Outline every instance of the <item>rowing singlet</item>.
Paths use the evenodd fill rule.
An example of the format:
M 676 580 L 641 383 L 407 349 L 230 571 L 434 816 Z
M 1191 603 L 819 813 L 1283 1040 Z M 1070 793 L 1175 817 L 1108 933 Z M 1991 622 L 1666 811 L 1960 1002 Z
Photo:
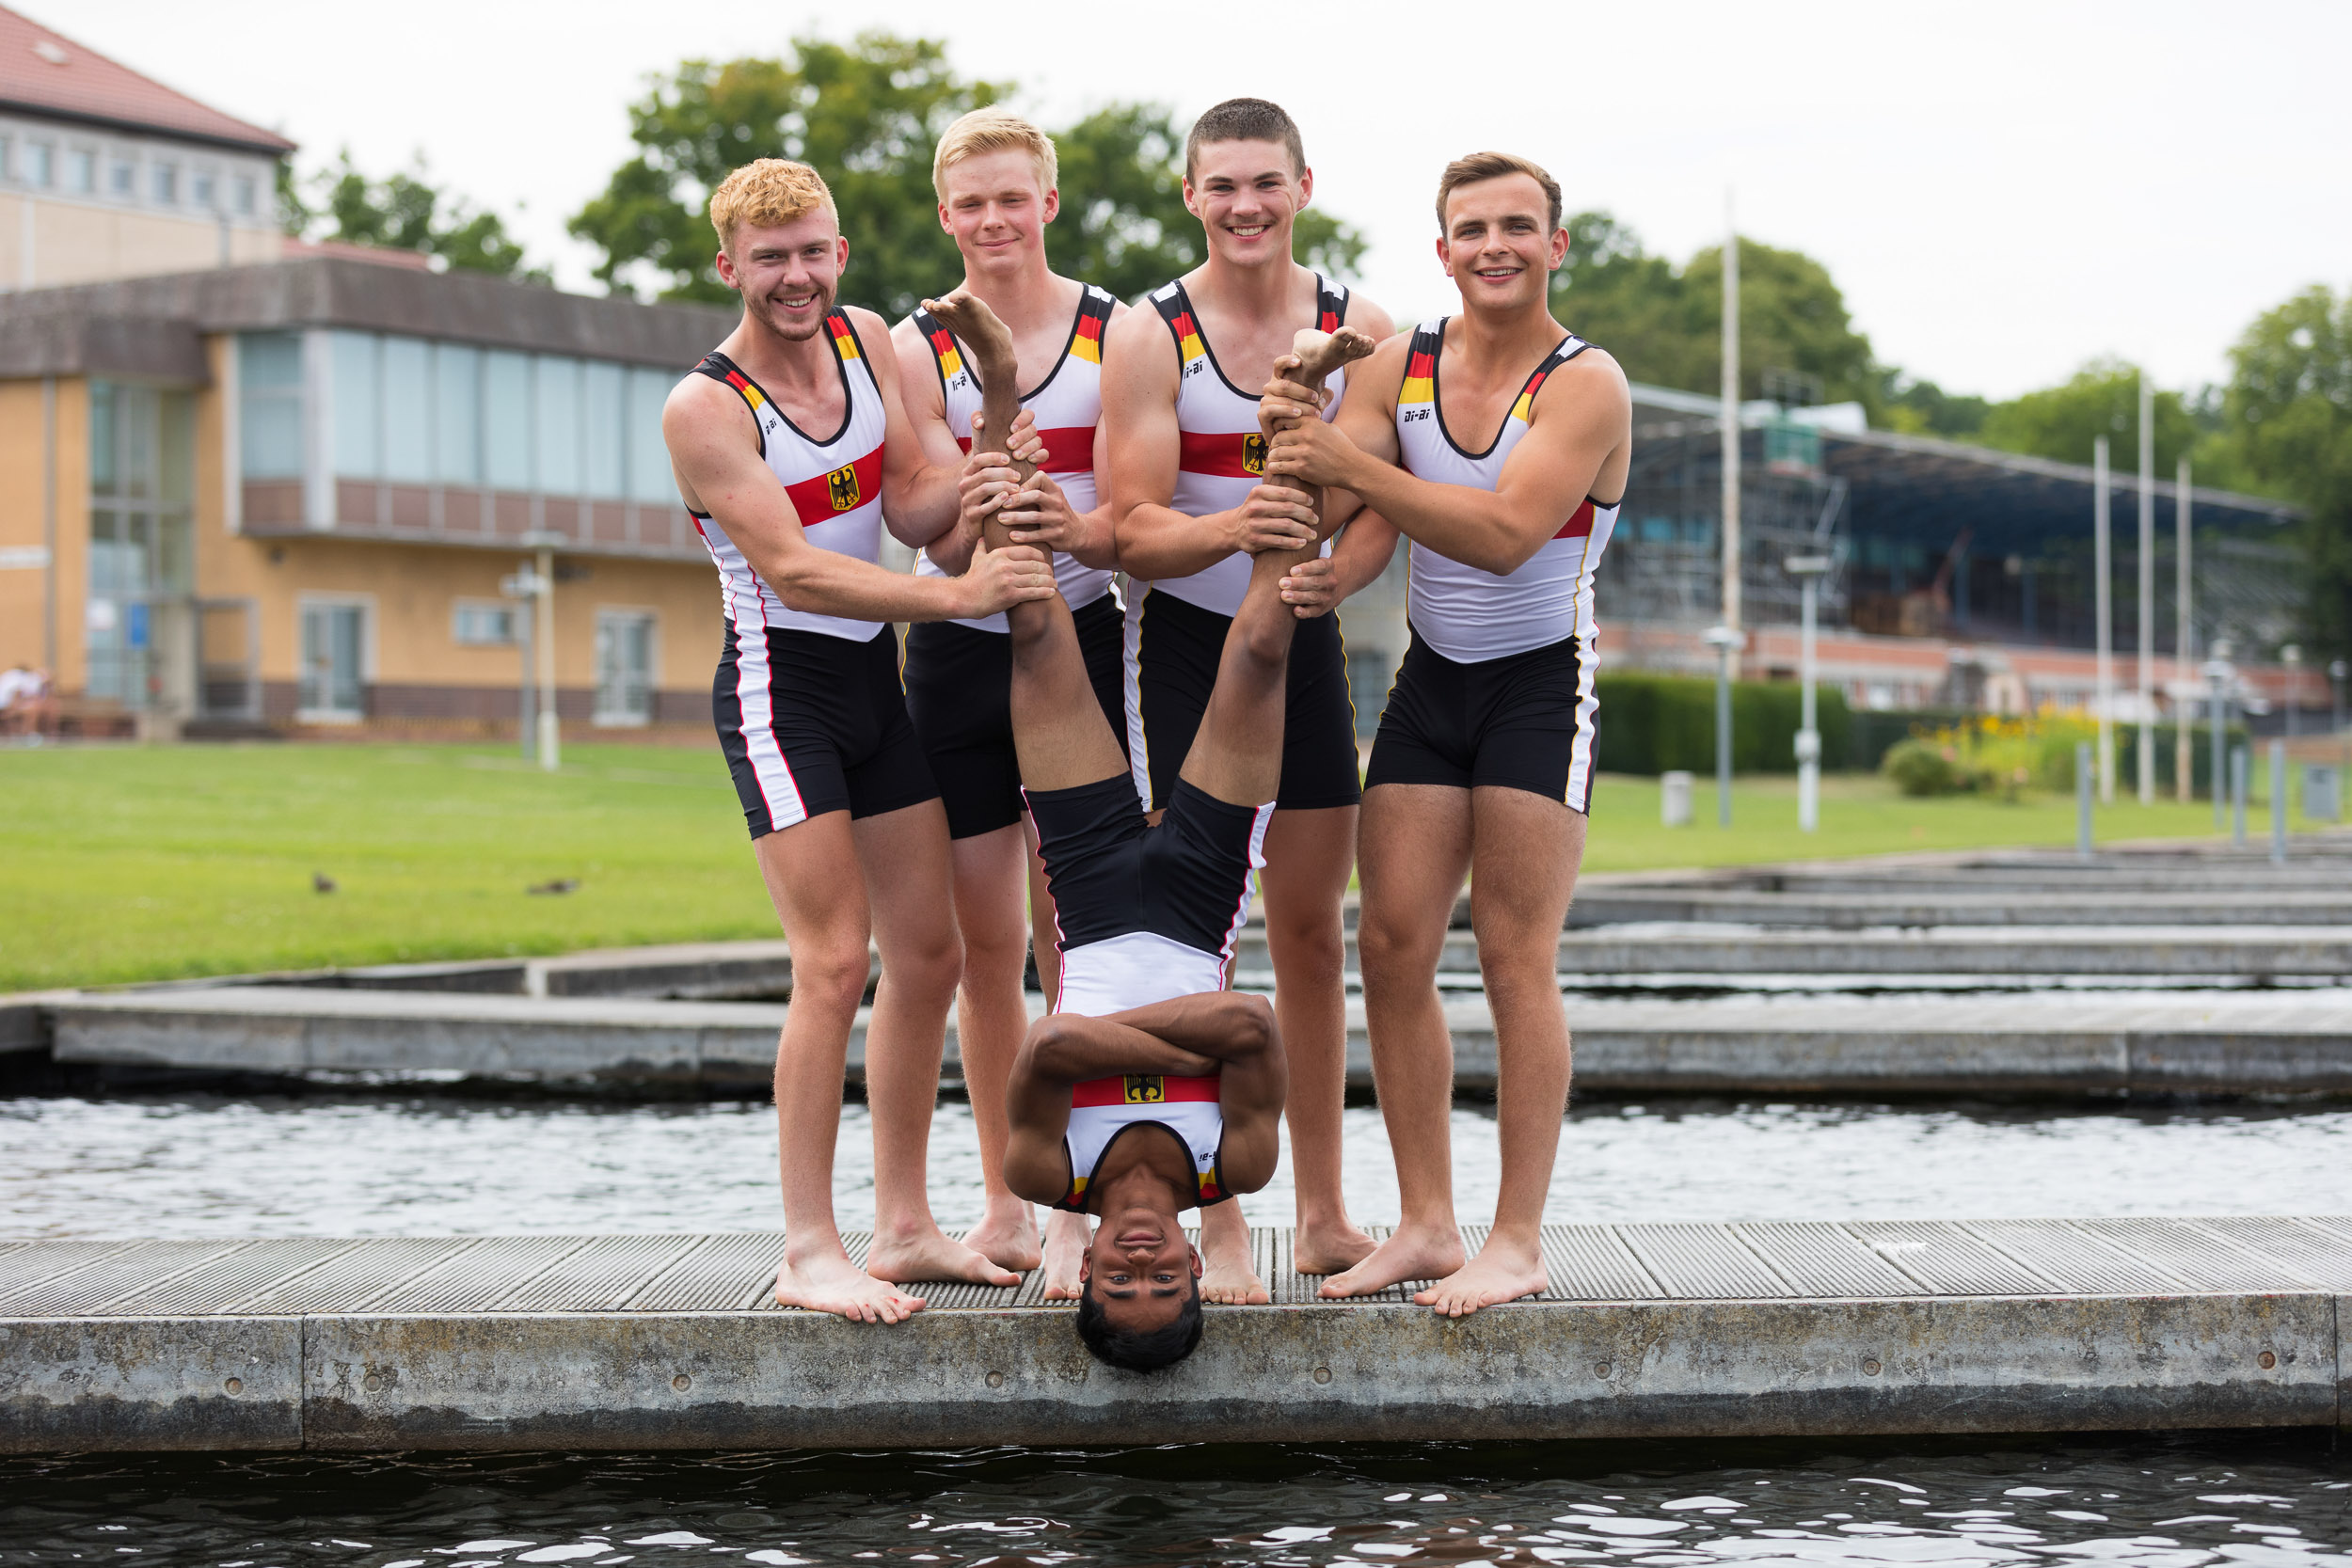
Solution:
M 1089 512 L 1097 504 L 1098 491 L 1093 467 L 1095 434 L 1101 412 L 1101 341 L 1116 302 L 1106 291 L 1086 284 L 1063 356 L 1038 388 L 1021 397 L 1050 453 L 1047 468 L 1075 512 Z M 913 318 L 929 342 L 943 388 L 946 422 L 966 455 L 972 451 L 971 420 L 980 411 L 982 388 L 976 371 L 950 332 L 930 314 L 918 309 Z M 1112 571 L 1087 566 L 1067 553 L 1056 553 L 1054 562 L 1057 586 L 1069 608 L 1074 610 L 1111 591 Z M 997 633 L 1009 632 L 1007 618 L 1002 612 L 980 619 L 957 621 L 957 625 Z M 925 552 L 918 552 L 914 569 L 918 576 L 945 576 Z
M 1123 1074 L 1073 1085 L 1073 1101 L 1065 1141 L 1072 1177 L 1070 1189 L 1053 1207 L 1085 1212 L 1088 1190 L 1099 1172 L 1104 1155 L 1121 1133 L 1137 1125 L 1156 1125 L 1172 1133 L 1190 1152 L 1195 1173 L 1197 1204 L 1203 1209 L 1232 1196 L 1222 1182 L 1220 1078 Z
M 1261 394 L 1243 391 L 1228 380 L 1201 331 L 1184 285 L 1179 279 L 1152 293 L 1152 302 L 1169 327 L 1183 363 L 1177 406 L 1181 441 L 1178 474 L 1169 505 L 1180 514 L 1199 517 L 1237 508 L 1263 478 L 1265 445 L 1256 419 Z M 1237 613 L 1251 578 L 1250 557 L 1237 552 L 1191 576 L 1153 581 L 1151 588 L 1228 618 Z M 1347 320 L 1348 290 L 1317 275 L 1317 327 L 1334 331 Z M 1327 380 L 1332 396 L 1323 417 L 1335 418 L 1344 390 L 1343 368 Z
M 741 396 L 755 419 L 762 456 L 785 487 L 810 544 L 871 562 L 879 556 L 885 416 L 881 393 L 853 326 L 838 309 L 826 318 L 847 404 L 841 428 L 825 440 L 814 439 L 783 415 L 762 388 L 723 354 L 713 350 L 694 371 L 730 386 Z M 693 513 L 696 525 L 722 576 L 723 612 L 729 624 L 742 629 L 791 628 L 866 642 L 885 630 L 885 624 L 788 610 L 709 515 Z
M 1408 620 L 1415 633 L 1437 653 L 1460 664 L 1495 659 L 1594 633 L 1594 575 L 1613 529 L 1621 503 L 1603 505 L 1588 496 L 1533 557 L 1508 575 L 1497 575 L 1451 560 L 1414 541 L 1408 556 Z M 1511 451 L 1527 433 L 1536 394 L 1549 373 L 1590 345 L 1571 333 L 1532 372 L 1491 446 L 1475 455 L 1460 447 L 1446 429 L 1437 395 L 1447 318 L 1417 327 L 1395 412 L 1403 467 L 1416 476 L 1438 483 L 1493 491 Z

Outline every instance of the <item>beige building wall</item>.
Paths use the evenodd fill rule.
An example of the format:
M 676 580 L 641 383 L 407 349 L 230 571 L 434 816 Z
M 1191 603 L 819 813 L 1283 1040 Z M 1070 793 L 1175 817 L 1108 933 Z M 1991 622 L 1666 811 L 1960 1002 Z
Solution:
M 18 289 L 66 285 L 240 263 L 276 260 L 281 253 L 282 238 L 270 229 L 232 224 L 225 227 L 209 216 L 159 214 L 27 194 L 0 192 L 0 287 Z
M 81 691 L 87 678 L 82 636 L 88 545 L 88 420 L 87 386 L 78 378 L 58 378 L 55 384 L 55 550 L 51 564 L 0 567 L 0 665 L 44 664 L 45 611 L 55 573 L 56 661 L 52 673 L 56 689 L 64 694 Z M 33 550 L 44 545 L 45 426 L 42 382 L 37 378 L 0 382 L 0 550 Z

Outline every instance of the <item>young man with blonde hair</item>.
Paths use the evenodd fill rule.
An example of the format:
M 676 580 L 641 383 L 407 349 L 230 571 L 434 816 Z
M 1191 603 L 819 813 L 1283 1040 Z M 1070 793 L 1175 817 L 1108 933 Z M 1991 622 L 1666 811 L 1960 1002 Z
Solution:
M 959 294 L 984 302 L 1010 334 L 1018 360 L 1017 391 L 1046 450 L 1042 475 L 1014 495 L 1012 469 L 986 469 L 981 496 L 999 504 L 1016 540 L 1052 553 L 1059 593 L 1070 608 L 1094 694 L 1117 734 L 1124 731 L 1120 678 L 1121 607 L 1111 581 L 1116 562 L 1106 509 L 1097 504 L 1103 332 L 1126 308 L 1104 291 L 1053 272 L 1043 236 L 1060 210 L 1055 145 L 1039 128 L 1011 111 L 991 106 L 961 116 L 940 139 L 933 163 L 940 220 L 964 259 Z M 909 629 L 904 671 L 910 716 L 943 794 L 952 843 L 955 907 L 966 951 L 958 1006 L 960 1056 L 980 1145 L 987 1213 L 964 1242 L 1005 1268 L 1036 1268 L 1042 1251 L 1031 1209 L 1005 1184 L 1006 1079 L 1029 1021 L 1022 987 L 1031 931 L 1041 977 L 1051 995 L 1057 963 L 1050 894 L 1025 832 L 1009 704 L 1011 656 L 1005 614 L 920 624 Z M 909 418 L 930 463 L 961 466 L 972 446 L 983 387 L 973 349 L 930 311 L 919 309 L 892 331 Z M 974 549 L 974 531 L 960 527 L 919 555 L 915 570 L 930 578 L 964 570 Z M 1081 1219 L 1056 1214 L 1050 1237 L 1059 1262 L 1048 1296 L 1067 1296 L 1084 1238 Z
M 1317 537 L 1308 497 L 1264 474 L 1258 392 L 1300 328 L 1353 325 L 1377 341 L 1393 330 L 1385 312 L 1294 260 L 1293 227 L 1314 189 L 1296 125 L 1279 106 L 1259 99 L 1232 99 L 1205 111 L 1187 135 L 1184 200 L 1204 228 L 1207 260 L 1114 326 L 1105 360 L 1104 416 L 1119 558 L 1131 578 L 1128 626 L 1130 752 L 1136 784 L 1153 808 L 1165 808 L 1205 711 L 1226 636 L 1248 588 L 1255 554 L 1290 549 Z M 1266 931 L 1292 1082 L 1286 1116 L 1296 1194 L 1295 1267 L 1318 1275 L 1349 1268 L 1374 1245 L 1346 1217 L 1340 1175 L 1345 1059 L 1344 940 L 1341 905 L 1354 860 L 1359 784 L 1353 715 L 1337 621 L 1303 618 L 1288 665 L 1284 758 L 1262 879 Z M 1211 1300 L 1264 1301 L 1236 1205 L 1204 1214 L 1205 1290 Z M 1280 592 L 1298 610 L 1329 607 L 1333 585 L 1327 560 L 1295 566 Z M 1353 376 L 1333 377 L 1335 404 Z
M 1359 944 L 1375 1080 L 1398 1172 L 1403 1224 L 1366 1259 L 1322 1287 L 1327 1298 L 1369 1293 L 1407 1279 L 1438 1279 L 1415 1299 L 1453 1317 L 1547 1289 L 1539 1231 L 1570 1081 L 1569 1037 L 1556 973 L 1558 941 L 1582 856 L 1596 745 L 1594 573 L 1613 530 L 1630 467 L 1629 390 L 1616 362 L 1563 327 L 1549 312 L 1549 281 L 1568 252 L 1558 182 L 1527 159 L 1489 151 L 1450 164 L 1438 189 L 1438 257 L 1461 294 L 1462 311 L 1391 340 L 1369 360 L 1334 424 L 1305 388 L 1277 377 L 1263 405 L 1269 474 L 1327 487 L 1327 517 L 1336 523 L 1356 504 L 1377 513 L 1350 531 L 1365 557 L 1342 577 L 1377 570 L 1400 531 L 1410 542 L 1409 646 L 1378 728 L 1365 780 Z M 1483 977 L 1498 1040 L 1497 1129 L 1503 1170 L 1493 1228 L 1477 1256 L 1467 1261 L 1452 1202 L 1449 1131 L 1453 1053 L 1434 977 L 1466 874 Z
M 946 1020 L 961 970 L 945 813 L 904 709 L 890 624 L 987 615 L 1055 592 L 1049 563 L 1034 549 L 984 553 L 954 578 L 908 578 L 876 564 L 881 528 L 917 546 L 957 527 L 968 474 L 990 465 L 928 462 L 901 406 L 896 358 L 867 353 L 886 330 L 872 312 L 834 305 L 848 253 L 829 189 L 809 166 L 764 158 L 734 171 L 711 196 L 719 276 L 743 297 L 742 322 L 670 395 L 662 423 L 680 493 L 721 571 L 727 632 L 714 688 L 714 714 L 763 874 L 793 955 L 793 990 L 774 1072 L 787 1242 L 775 1286 L 779 1302 L 868 1322 L 898 1322 L 925 1304 L 895 1285 L 933 1279 L 1013 1284 L 1014 1277 L 939 1231 L 927 1204 L 927 1149 Z M 870 940 L 883 963 L 866 1035 L 866 1079 L 876 1145 L 875 1234 L 862 1268 L 849 1258 L 834 1222 L 831 1188 L 848 1038 L 868 981 Z

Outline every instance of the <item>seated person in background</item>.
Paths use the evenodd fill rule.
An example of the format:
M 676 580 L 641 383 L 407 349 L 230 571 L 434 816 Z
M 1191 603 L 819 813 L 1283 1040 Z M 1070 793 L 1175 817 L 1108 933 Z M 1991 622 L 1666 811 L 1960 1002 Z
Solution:
M 1025 796 L 1055 901 L 1061 964 L 1054 1012 L 1030 1027 L 1009 1078 L 1007 1183 L 1018 1196 L 1100 1218 L 1082 1263 L 1077 1331 L 1098 1360 L 1150 1371 L 1188 1356 L 1200 1338 L 1200 1256 L 1182 1233 L 1179 1213 L 1264 1186 L 1277 1166 L 1287 1071 L 1271 1004 L 1225 990 L 1279 784 L 1294 610 L 1285 598 L 1286 573 L 1319 554 L 1320 544 L 1256 554 L 1247 594 L 1226 640 L 1210 700 L 1161 823 L 1149 824 L 1120 747 L 1093 695 L 1072 614 L 1059 595 L 1010 607 L 1010 717 Z M 1301 333 L 1301 347 L 1321 369 L 1371 351 L 1371 340 L 1346 329 L 1336 338 Z M 965 306 L 953 329 L 985 357 L 1003 330 L 985 310 Z M 987 530 L 990 548 L 1030 524 L 1022 491 L 1013 491 Z M 1025 481 L 1026 493 L 1045 492 L 1053 482 L 1041 472 Z

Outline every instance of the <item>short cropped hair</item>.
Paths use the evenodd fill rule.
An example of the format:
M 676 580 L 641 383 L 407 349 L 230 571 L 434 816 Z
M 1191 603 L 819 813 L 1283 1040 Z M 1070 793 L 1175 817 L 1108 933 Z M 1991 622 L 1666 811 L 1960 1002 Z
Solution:
M 934 188 L 941 202 L 946 199 L 945 175 L 950 166 L 971 157 L 1005 150 L 1024 151 L 1033 159 L 1042 191 L 1051 191 L 1057 185 L 1057 155 L 1054 141 L 1030 120 L 998 105 L 972 110 L 953 122 L 938 141 L 933 163 Z
M 1295 176 L 1306 169 L 1302 137 L 1295 121 L 1279 104 L 1259 98 L 1233 98 L 1212 106 L 1194 122 L 1185 140 L 1185 174 L 1189 180 L 1196 170 L 1199 149 L 1210 144 L 1249 140 L 1279 142 L 1286 148 Z
M 831 192 L 818 172 L 805 164 L 776 158 L 762 158 L 734 169 L 710 195 L 707 212 L 723 249 L 731 243 L 737 228 L 744 224 L 770 227 L 789 223 L 817 209 L 838 214 Z
M 1158 1370 L 1186 1358 L 1196 1350 L 1202 1334 L 1201 1303 L 1198 1277 L 1188 1277 L 1188 1295 L 1177 1316 L 1160 1328 L 1146 1332 L 1131 1331 L 1112 1325 L 1094 1291 L 1091 1277 L 1082 1284 L 1076 1317 L 1076 1333 L 1093 1357 L 1105 1365 L 1140 1372 Z
M 1557 230 L 1562 224 L 1563 196 L 1561 185 L 1541 166 L 1523 157 L 1497 151 L 1483 151 L 1455 159 L 1444 169 L 1437 194 L 1436 209 L 1441 236 L 1446 230 L 1446 206 L 1451 194 L 1460 186 L 1519 173 L 1533 178 L 1544 192 L 1549 203 L 1549 230 Z

